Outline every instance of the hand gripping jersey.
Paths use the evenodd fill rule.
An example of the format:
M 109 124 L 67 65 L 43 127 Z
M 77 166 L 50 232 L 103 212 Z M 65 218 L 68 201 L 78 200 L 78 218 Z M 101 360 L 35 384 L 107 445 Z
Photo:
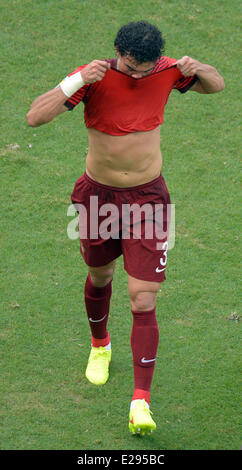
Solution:
M 148 131 L 153 129 L 164 122 L 164 109 L 172 89 L 177 89 L 184 94 L 197 80 L 197 76 L 189 77 L 184 77 L 181 73 L 174 65 L 177 60 L 166 57 L 162 57 L 157 62 L 152 73 L 147 76 L 137 79 L 123 73 L 115 69 L 115 59 L 108 60 L 111 64 L 111 69 L 107 71 L 103 79 L 92 84 L 87 84 L 84 86 L 68 99 L 65 104 L 69 109 L 73 109 L 82 100 L 84 104 L 84 115 L 85 123 L 87 128 L 93 128 L 105 133 L 112 135 L 123 135 L 135 132 Z M 86 66 L 81 66 L 72 73 L 75 73 L 81 70 Z

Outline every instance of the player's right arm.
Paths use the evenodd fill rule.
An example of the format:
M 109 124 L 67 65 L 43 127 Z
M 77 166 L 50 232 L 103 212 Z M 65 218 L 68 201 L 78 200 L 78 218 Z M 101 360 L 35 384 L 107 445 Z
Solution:
M 97 81 L 101 81 L 107 71 L 110 67 L 110 65 L 107 61 L 94 60 L 82 69 L 81 74 L 78 72 L 71 75 L 61 82 L 61 84 L 55 88 L 41 95 L 34 100 L 26 116 L 29 126 L 36 127 L 51 121 L 58 115 L 63 113 L 69 109 L 65 105 L 66 100 L 79 89 L 87 84 L 93 83 Z
M 28 124 L 32 127 L 37 127 L 43 124 L 47 123 L 51 121 L 58 115 L 68 110 L 68 108 L 63 104 L 66 102 L 67 98 L 59 86 L 51 90 L 36 98 L 33 102 L 31 106 L 29 111 L 26 116 Z

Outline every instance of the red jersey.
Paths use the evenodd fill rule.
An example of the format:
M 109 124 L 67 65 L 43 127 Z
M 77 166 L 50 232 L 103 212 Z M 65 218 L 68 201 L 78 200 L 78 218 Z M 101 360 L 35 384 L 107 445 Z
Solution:
M 92 84 L 86 84 L 67 100 L 65 104 L 69 109 L 73 109 L 82 100 L 84 104 L 84 115 L 85 123 L 87 128 L 93 128 L 105 133 L 112 135 L 124 135 L 129 133 L 152 130 L 164 122 L 164 110 L 169 96 L 172 90 L 176 89 L 183 93 L 187 91 L 197 80 L 197 76 L 189 77 L 184 77 L 179 70 L 174 64 L 177 61 L 168 57 L 161 57 L 157 62 L 151 74 L 147 76 L 137 79 L 116 70 L 116 59 L 108 60 L 111 64 L 111 69 L 107 71 L 103 79 Z M 76 68 L 72 74 L 82 70 L 86 65 Z

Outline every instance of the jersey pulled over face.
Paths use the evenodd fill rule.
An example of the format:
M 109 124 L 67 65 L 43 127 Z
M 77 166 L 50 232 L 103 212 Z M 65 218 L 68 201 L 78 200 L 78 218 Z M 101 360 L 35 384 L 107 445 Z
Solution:
M 161 57 L 155 64 L 149 63 L 136 66 L 128 59 L 123 60 L 117 70 L 117 59 L 107 59 L 111 64 L 111 69 L 107 71 L 103 79 L 92 84 L 87 84 L 79 90 L 64 103 L 69 109 L 73 109 L 79 102 L 83 101 L 84 105 L 84 116 L 86 127 L 95 129 L 107 134 L 117 136 L 137 132 L 149 131 L 154 129 L 164 122 L 164 110 L 169 96 L 172 90 L 176 89 L 183 93 L 187 91 L 197 80 L 197 76 L 189 77 L 184 77 L 178 69 L 174 66 L 176 59 L 172 59 L 168 57 Z M 80 71 L 86 66 L 84 65 L 75 70 L 73 73 Z M 125 66 L 128 71 L 124 73 Z M 133 70 L 129 70 L 130 66 Z
M 138 63 L 129 55 L 122 56 L 121 54 L 117 53 L 118 56 L 117 65 L 116 69 L 136 79 L 141 78 L 150 74 L 153 70 L 155 66 L 155 62 L 145 62 L 140 64 Z

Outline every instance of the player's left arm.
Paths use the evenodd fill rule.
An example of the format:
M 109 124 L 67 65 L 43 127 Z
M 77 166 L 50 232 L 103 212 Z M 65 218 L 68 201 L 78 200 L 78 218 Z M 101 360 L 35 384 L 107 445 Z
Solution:
M 182 74 L 186 77 L 192 76 L 196 75 L 198 79 L 195 83 L 190 89 L 191 91 L 195 91 L 199 93 L 204 94 L 216 93 L 223 90 L 225 87 L 224 79 L 213 66 L 206 64 L 200 62 L 188 56 L 184 56 L 179 60 L 175 64 Z

